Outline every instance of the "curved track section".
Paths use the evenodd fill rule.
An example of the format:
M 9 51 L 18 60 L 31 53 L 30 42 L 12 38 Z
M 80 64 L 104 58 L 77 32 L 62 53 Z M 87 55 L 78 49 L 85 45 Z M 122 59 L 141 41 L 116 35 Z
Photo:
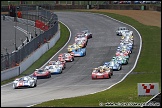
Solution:
M 57 12 L 58 17 L 60 21 L 67 25 L 71 31 L 71 38 L 68 44 L 72 44 L 74 42 L 74 38 L 75 34 L 85 29 L 90 30 L 93 34 L 93 38 L 89 39 L 86 49 L 88 54 L 84 57 L 75 57 L 75 61 L 66 64 L 66 68 L 63 73 L 58 75 L 54 75 L 49 79 L 42 79 L 38 80 L 38 85 L 36 88 L 18 89 L 14 90 L 11 84 L 1 87 L 1 106 L 13 106 L 22 107 L 31 105 L 54 99 L 68 98 L 71 97 L 85 95 L 103 90 L 109 87 L 122 79 L 134 66 L 139 51 L 140 45 L 140 38 L 138 35 L 137 31 L 132 28 L 131 27 L 118 22 L 110 18 L 103 15 L 98 14 L 75 12 Z M 115 54 L 116 49 L 119 44 L 120 37 L 116 36 L 115 32 L 119 26 L 125 26 L 134 32 L 134 48 L 129 61 L 128 65 L 123 66 L 121 71 L 114 71 L 114 75 L 110 79 L 92 80 L 91 77 L 91 73 L 92 69 L 101 65 L 106 61 L 109 61 Z M 67 45 L 59 52 L 67 52 Z M 56 60 L 59 53 L 51 59 Z

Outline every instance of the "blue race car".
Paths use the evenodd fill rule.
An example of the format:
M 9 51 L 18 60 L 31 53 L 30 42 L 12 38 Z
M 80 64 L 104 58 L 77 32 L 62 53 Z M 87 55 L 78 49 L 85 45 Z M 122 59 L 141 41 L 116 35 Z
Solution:
M 72 53 L 75 55 L 73 56 L 77 56 L 81 57 L 86 55 L 86 48 L 78 48 L 80 49 L 72 50 Z
M 109 61 L 111 62 L 106 62 L 102 65 L 110 68 L 112 68 L 113 70 L 117 70 L 118 71 L 122 69 L 122 64 L 121 64 L 114 60 Z

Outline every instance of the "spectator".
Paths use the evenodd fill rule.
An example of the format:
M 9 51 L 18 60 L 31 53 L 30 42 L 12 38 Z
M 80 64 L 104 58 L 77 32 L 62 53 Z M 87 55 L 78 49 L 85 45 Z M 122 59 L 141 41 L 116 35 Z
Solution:
M 17 14 L 18 18 L 22 18 L 22 15 L 20 11 L 18 11 Z

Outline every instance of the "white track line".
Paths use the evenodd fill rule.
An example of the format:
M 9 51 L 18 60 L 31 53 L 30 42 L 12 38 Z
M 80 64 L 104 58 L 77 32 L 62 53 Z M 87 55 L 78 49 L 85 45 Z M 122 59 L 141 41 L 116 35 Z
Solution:
M 132 72 L 136 65 L 139 58 L 142 46 L 142 39 L 140 33 L 132 26 L 123 22 L 117 20 L 108 16 L 103 14 L 99 14 L 100 15 L 106 16 L 107 17 L 118 22 L 122 23 L 131 27 L 136 30 L 136 31 L 138 34 L 140 38 L 140 46 L 139 50 L 135 63 L 133 67 L 121 80 L 107 88 L 103 90 L 97 92 L 91 93 L 89 94 L 93 94 L 107 90 L 119 83 L 121 82 Z M 65 45 L 53 56 L 44 64 L 41 68 L 45 66 L 53 57 L 54 59 L 54 56 L 62 50 L 67 44 L 70 40 L 71 36 L 71 32 L 69 28 L 67 27 L 69 26 L 67 26 L 62 22 L 60 20 L 61 23 L 65 25 L 68 29 L 70 31 L 70 35 L 69 39 Z M 33 106 L 33 105 L 29 105 L 31 106 L 26 106 L 28 107 Z M 92 13 L 94 14 L 98 14 L 99 13 Z M 33 104 L 35 105 L 37 104 Z
M 124 24 L 131 27 L 135 30 L 136 30 L 136 31 L 138 34 L 140 38 L 140 46 L 139 50 L 135 63 L 133 67 L 121 80 L 107 88 L 103 90 L 97 92 L 91 93 L 89 94 L 93 94 L 107 90 L 119 83 L 121 82 L 132 72 L 136 65 L 138 61 L 140 54 L 142 46 L 142 39 L 140 34 L 134 27 L 130 25 L 115 19 L 103 14 L 95 13 L 92 14 L 97 14 L 105 16 L 111 19 Z
M 16 28 L 21 31 L 27 35 L 28 32 L 20 27 L 18 26 L 13 26 Z
M 121 80 L 116 83 L 105 89 L 100 91 L 102 91 L 94 92 L 94 93 L 90 93 L 90 94 L 95 94 L 95 93 L 101 92 L 110 89 L 112 87 L 121 82 L 132 72 L 136 65 L 140 55 L 141 49 L 142 48 L 142 39 L 140 33 L 132 26 L 128 24 L 125 23 L 120 21 L 119 21 L 113 18 L 109 17 L 110 16 L 104 15 L 104 14 L 99 14 L 99 15 L 102 15 L 107 17 L 111 19 L 129 26 L 133 28 L 133 29 L 136 30 L 137 33 L 137 32 L 140 38 L 140 48 L 139 48 L 139 51 L 134 65 L 133 68 Z M 26 107 L 30 107 L 41 103 L 34 104 Z M 93 13 L 93 14 L 98 14 L 98 13 Z M 81 96 L 85 96 L 85 95 L 81 95 Z M 87 94 L 88 96 L 89 94 Z M 67 26 L 65 25 L 67 27 Z M 91 12 L 90 12 L 91 13 Z M 69 28 L 68 29 L 69 29 Z M 41 102 L 42 103 L 42 102 Z
M 71 31 L 68 26 L 63 23 L 64 22 L 58 21 L 65 25 L 68 29 L 70 33 L 69 39 L 68 40 L 64 46 L 54 55 L 44 64 L 41 68 L 45 66 L 53 57 L 54 59 L 54 56 L 58 53 L 67 45 L 71 38 Z M 6 86 L 10 84 L 12 84 L 12 82 L 1 86 L 2 87 Z
M 63 23 L 64 22 L 58 21 L 65 25 L 68 29 L 70 33 L 69 39 L 68 40 L 64 46 L 55 54 L 40 68 L 42 68 L 46 65 L 47 65 L 50 60 L 51 62 L 51 58 L 52 60 L 56 54 L 57 54 L 67 45 L 71 38 L 71 32 L 68 26 Z

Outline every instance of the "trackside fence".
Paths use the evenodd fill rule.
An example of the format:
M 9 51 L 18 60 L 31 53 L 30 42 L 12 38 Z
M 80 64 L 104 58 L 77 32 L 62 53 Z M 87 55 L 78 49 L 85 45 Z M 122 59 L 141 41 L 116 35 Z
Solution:
M 20 46 L 22 47 L 16 50 L 11 53 L 8 53 L 4 55 L 1 54 L 1 71 L 12 68 L 18 65 L 19 64 L 33 52 L 39 48 L 48 41 L 50 41 L 50 39 L 54 37 L 58 30 L 58 19 L 57 15 L 47 10 L 37 6 L 36 7 L 24 6 L 20 6 L 18 10 L 17 11 L 21 10 L 22 14 L 22 18 L 25 19 L 30 20 L 35 22 L 35 26 L 38 28 L 42 29 L 44 32 L 41 34 L 33 36 L 24 44 Z M 21 20 L 16 20 L 19 21 Z

